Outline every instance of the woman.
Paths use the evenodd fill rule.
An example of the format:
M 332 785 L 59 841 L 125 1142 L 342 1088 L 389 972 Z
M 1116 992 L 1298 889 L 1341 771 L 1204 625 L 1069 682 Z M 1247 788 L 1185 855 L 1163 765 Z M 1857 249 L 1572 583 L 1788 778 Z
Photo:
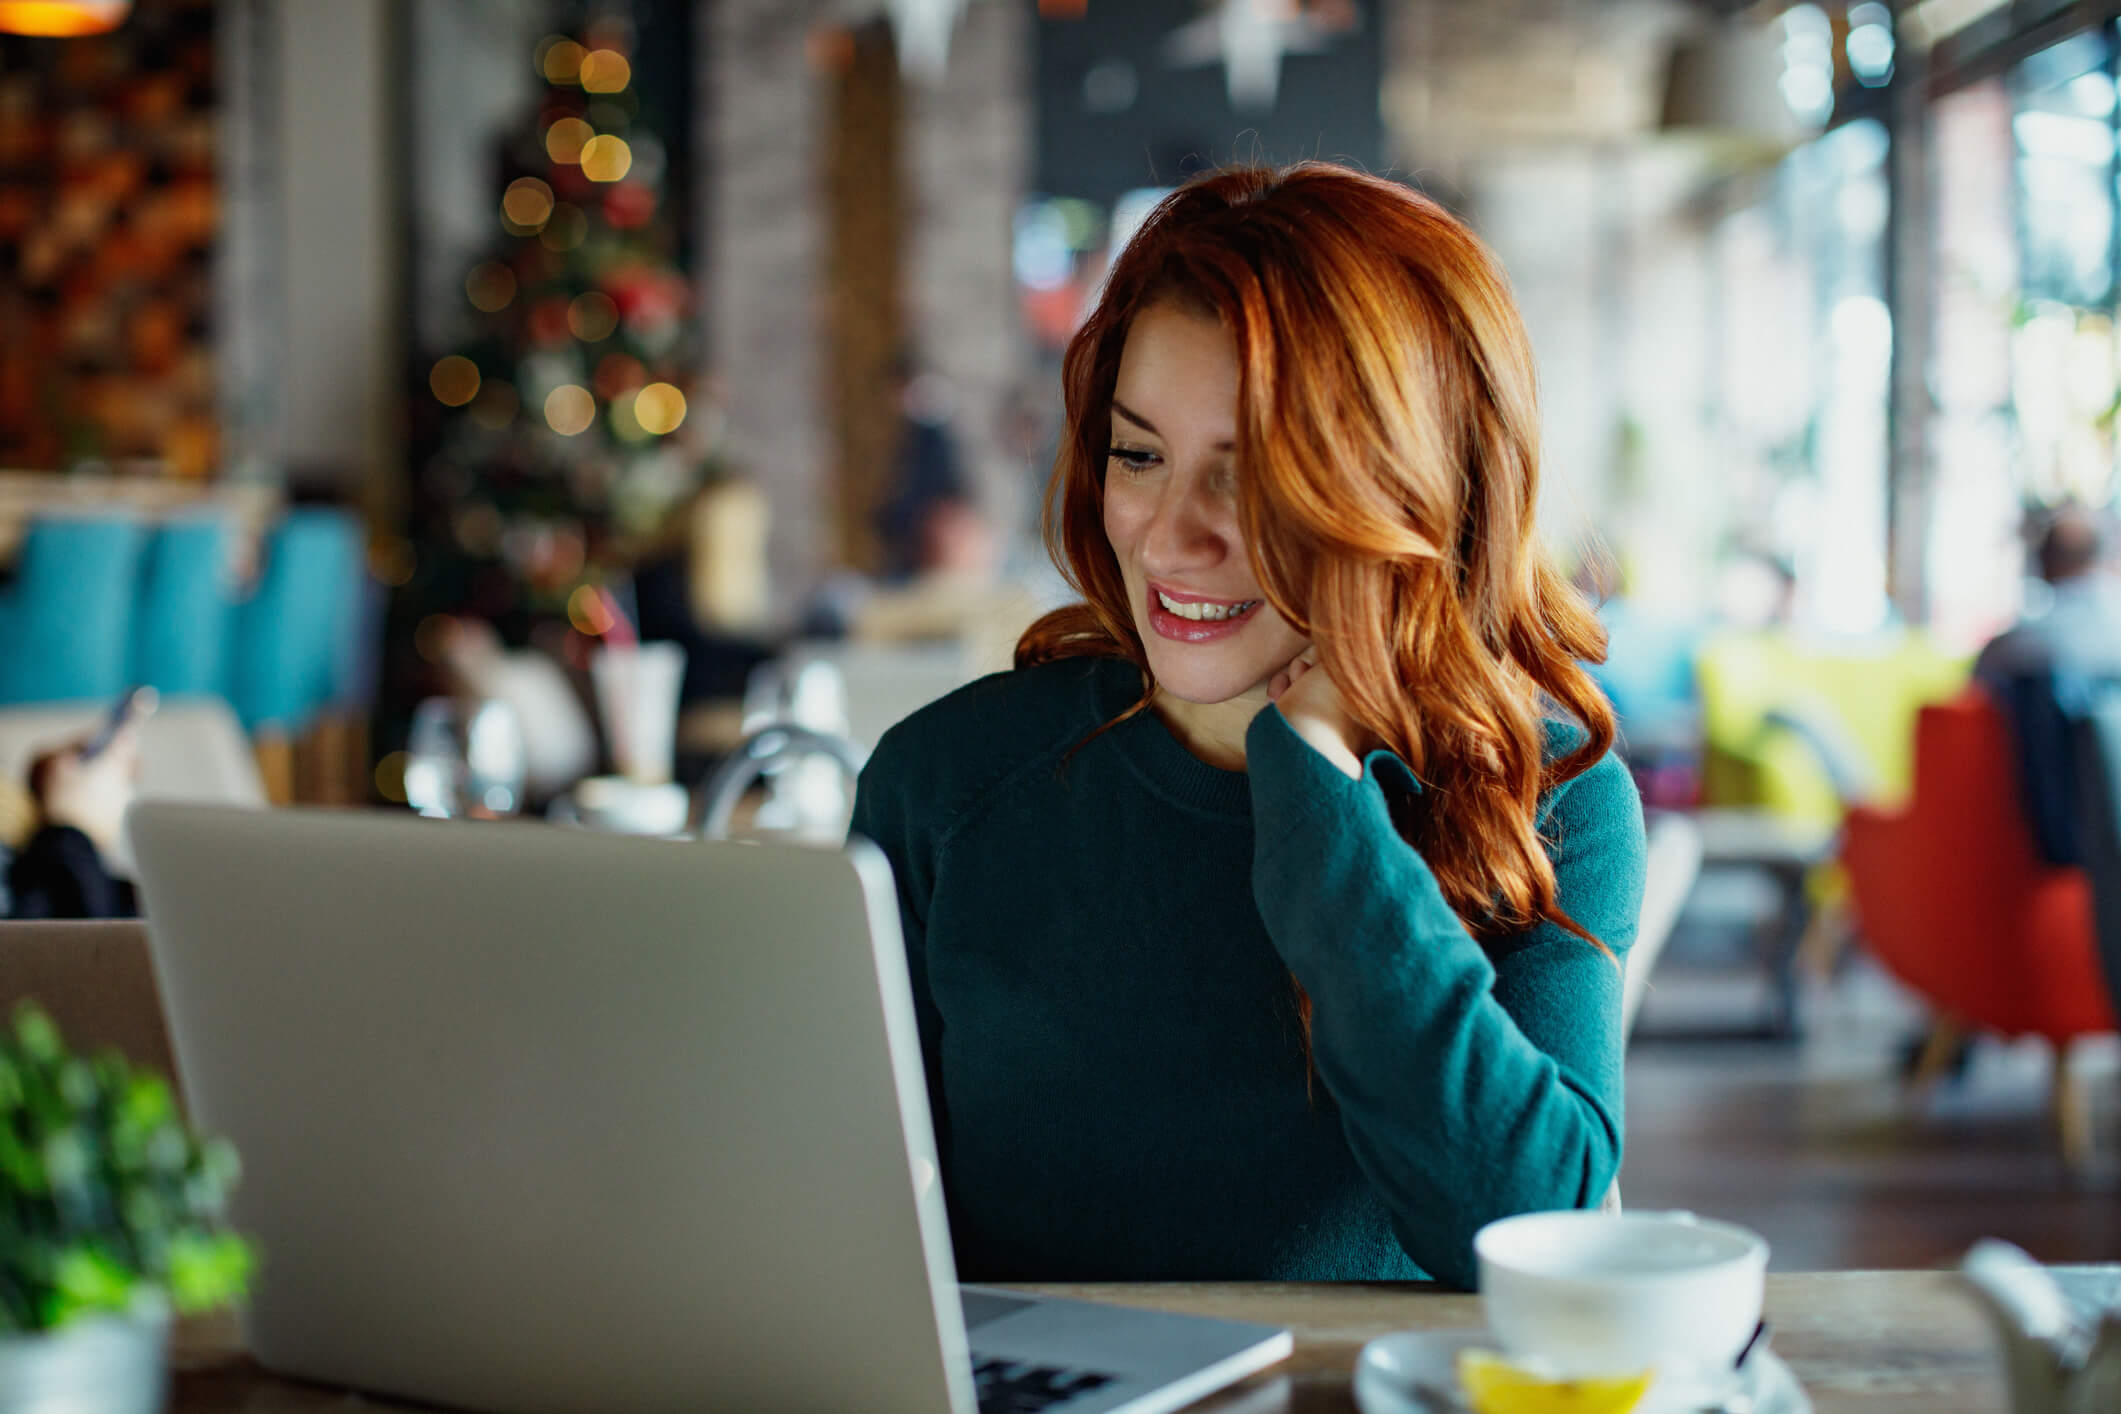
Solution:
M 1632 940 L 1641 883 L 1641 810 L 1611 745 L 1613 717 L 1575 660 L 1603 653 L 1595 618 L 1533 547 L 1537 424 L 1530 350 L 1498 267 L 1473 236 L 1431 202 L 1395 185 L 1323 164 L 1216 174 L 1168 197 L 1127 247 L 1065 359 L 1069 436 L 1057 461 L 1048 539 L 1085 601 L 1034 624 L 1018 646 L 1017 666 L 917 712 L 881 742 L 860 784 L 854 829 L 883 847 L 895 870 L 961 1275 L 968 1279 L 1434 1279 L 1471 1286 L 1473 1232 L 1508 1212 L 1599 1203 L 1620 1167 L 1621 955 Z

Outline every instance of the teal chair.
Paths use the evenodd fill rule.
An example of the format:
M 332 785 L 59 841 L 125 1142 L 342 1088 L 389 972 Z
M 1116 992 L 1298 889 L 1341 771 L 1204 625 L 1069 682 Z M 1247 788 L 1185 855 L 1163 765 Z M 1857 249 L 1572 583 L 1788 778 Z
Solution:
M 170 517 L 150 534 L 142 558 L 134 623 L 132 682 L 154 687 L 166 697 L 220 694 L 227 689 L 228 661 L 234 610 L 228 571 L 234 528 L 226 515 Z
M 137 582 L 145 531 L 137 517 L 101 512 L 93 515 L 45 515 L 29 523 L 11 575 L 0 591 L 0 704 L 22 704 L 89 699 L 114 699 L 128 684 L 133 654 L 133 628 Z
M 229 696 L 246 729 L 303 733 L 321 711 L 345 697 L 358 660 L 356 639 L 364 577 L 364 540 L 357 517 L 328 508 L 297 508 L 288 512 L 266 538 L 260 578 L 252 598 L 238 609 Z

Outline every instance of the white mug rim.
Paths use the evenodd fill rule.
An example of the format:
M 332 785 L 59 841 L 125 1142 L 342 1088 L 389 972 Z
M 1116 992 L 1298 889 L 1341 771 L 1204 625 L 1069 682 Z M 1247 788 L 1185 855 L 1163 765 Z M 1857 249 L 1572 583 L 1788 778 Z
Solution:
M 1490 1222 L 1476 1232 L 1473 1245 L 1479 1264 L 1513 1276 L 1580 1287 L 1600 1287 L 1668 1284 L 1754 1265 L 1764 1270 L 1769 1249 L 1764 1238 L 1751 1230 L 1723 1220 L 1702 1218 L 1684 1210 L 1608 1213 L 1587 1209 L 1522 1213 Z M 1600 1273 L 1567 1273 L 1546 1271 L 1494 1253 L 1493 1248 L 1503 1239 L 1498 1230 L 1538 1221 L 1587 1226 L 1636 1222 L 1662 1227 L 1682 1227 L 1736 1241 L 1739 1250 L 1705 1263 L 1647 1271 Z

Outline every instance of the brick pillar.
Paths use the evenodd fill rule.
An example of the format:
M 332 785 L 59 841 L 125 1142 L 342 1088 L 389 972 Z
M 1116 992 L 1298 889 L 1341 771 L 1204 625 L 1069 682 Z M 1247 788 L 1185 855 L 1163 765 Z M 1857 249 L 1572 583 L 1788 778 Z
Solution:
M 1019 328 L 1011 262 L 1014 215 L 1024 193 L 1031 162 L 1033 8 L 1016 0 L 976 0 L 963 12 L 953 38 L 946 81 L 937 86 L 907 83 L 905 159 L 910 201 L 906 280 L 908 330 L 915 347 L 958 392 L 952 426 L 983 505 L 1000 528 L 1021 524 L 1027 484 L 1021 461 L 1003 447 L 996 428 L 1001 401 L 1027 370 L 1026 343 Z
M 773 518 L 768 554 L 776 620 L 793 614 L 816 579 L 833 524 L 825 498 L 829 452 L 823 411 L 817 312 L 822 239 L 818 146 L 820 85 L 805 52 L 809 32 L 841 8 L 827 0 L 719 0 L 703 7 L 705 81 L 699 87 L 703 127 L 704 285 L 710 368 L 725 402 L 727 455 L 764 490 Z
M 807 44 L 818 26 L 860 24 L 883 9 L 873 0 L 717 0 L 706 8 L 702 98 L 708 347 L 727 405 L 727 451 L 762 484 L 773 510 L 771 560 L 777 615 L 793 613 L 837 553 L 841 524 L 868 509 L 837 505 L 835 424 L 822 339 L 829 308 L 825 130 L 832 91 Z M 947 77 L 940 85 L 905 84 L 898 163 L 906 204 L 898 298 L 911 344 L 959 390 L 953 424 L 968 466 L 1000 524 L 1014 524 L 1021 469 L 1010 463 L 997 438 L 996 406 L 1025 366 L 1010 267 L 1012 221 L 1029 165 L 1029 9 L 1013 0 L 974 0 L 956 25 Z

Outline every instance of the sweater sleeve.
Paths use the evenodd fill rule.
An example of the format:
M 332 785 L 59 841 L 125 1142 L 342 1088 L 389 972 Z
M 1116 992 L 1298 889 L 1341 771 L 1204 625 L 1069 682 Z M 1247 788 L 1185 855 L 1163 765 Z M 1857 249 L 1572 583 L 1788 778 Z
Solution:
M 1386 752 L 1372 752 L 1361 780 L 1350 779 L 1296 735 L 1277 709 L 1259 713 L 1247 736 L 1255 821 L 1254 895 L 1269 935 L 1313 1004 L 1313 1055 L 1320 1079 L 1338 1107 L 1352 1152 L 1388 1203 L 1400 1243 L 1415 1262 L 1441 1281 L 1470 1289 L 1476 1278 L 1471 1238 L 1484 1223 L 1516 1212 L 1598 1204 L 1620 1168 L 1623 1128 L 1621 970 L 1605 953 L 1551 923 L 1484 944 L 1468 934 L 1424 861 L 1392 827 L 1386 785 L 1419 790 L 1403 763 Z M 1556 789 L 1543 829 L 1556 870 L 1558 904 L 1619 957 L 1633 942 L 1642 888 L 1644 826 L 1632 782 L 1617 757 L 1610 757 Z
M 915 830 L 903 753 L 888 732 L 860 775 L 849 834 L 869 840 L 884 852 L 894 876 L 912 993 L 921 1042 L 932 1120 L 938 1145 L 947 1153 L 948 1120 L 941 1080 L 941 1019 L 929 985 L 926 961 L 926 918 L 935 880 L 932 853 Z

